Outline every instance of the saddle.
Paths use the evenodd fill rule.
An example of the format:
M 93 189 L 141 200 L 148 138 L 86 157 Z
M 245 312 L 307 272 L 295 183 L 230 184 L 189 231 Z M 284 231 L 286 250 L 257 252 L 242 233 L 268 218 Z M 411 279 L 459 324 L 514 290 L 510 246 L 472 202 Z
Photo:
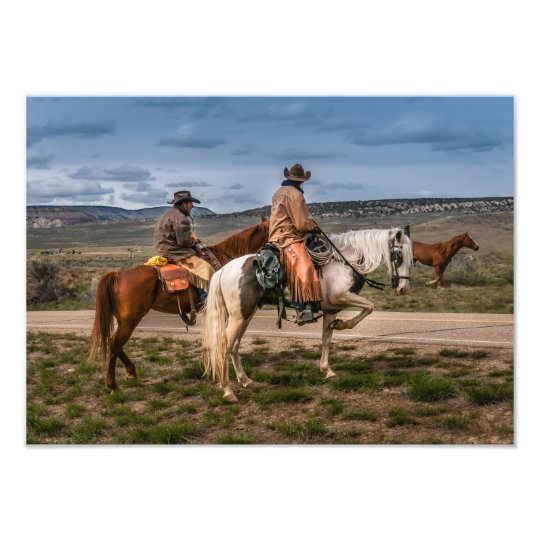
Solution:
M 164 290 L 172 294 L 176 294 L 179 314 L 182 320 L 186 324 L 186 328 L 196 323 L 196 311 L 191 289 L 189 287 L 188 274 L 188 270 L 175 264 L 167 264 L 163 266 L 154 266 L 163 285 Z M 190 311 L 189 315 L 184 314 L 181 308 L 180 298 L 178 293 L 187 289 L 190 305 Z

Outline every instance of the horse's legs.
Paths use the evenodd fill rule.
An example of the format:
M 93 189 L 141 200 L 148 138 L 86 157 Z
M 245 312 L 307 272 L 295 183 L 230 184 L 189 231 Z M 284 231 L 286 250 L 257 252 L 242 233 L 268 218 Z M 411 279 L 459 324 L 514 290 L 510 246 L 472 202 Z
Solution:
M 131 361 L 127 355 L 122 349 L 119 353 L 118 358 L 121 360 L 125 367 L 128 379 L 133 379 L 137 377 L 137 375 L 135 366 Z
M 232 345 L 231 354 L 232 363 L 235 370 L 238 382 L 242 384 L 243 387 L 247 387 L 254 382 L 246 374 L 244 370 L 240 359 L 239 350 L 241 340 L 251 320 L 251 317 L 247 320 L 243 319 L 236 323 L 235 334 L 236 336 Z M 234 333 L 231 330 L 231 335 Z
M 237 402 L 238 400 L 233 391 L 230 385 L 229 374 L 229 356 L 232 358 L 234 367 L 239 381 L 242 382 L 242 374 L 246 381 L 245 387 L 251 381 L 244 372 L 238 357 L 238 352 L 241 338 L 249 322 L 241 318 L 234 319 L 230 317 L 228 323 L 226 330 L 226 343 L 224 375 L 221 385 L 224 391 L 224 399 L 229 402 Z M 239 373 L 237 366 L 241 367 Z
M 445 270 L 445 266 L 439 265 L 435 265 L 437 266 L 434 266 L 436 276 L 435 279 L 426 282 L 426 286 L 435 285 L 436 285 L 438 289 L 442 287 L 441 282 L 444 270 Z
M 346 307 L 357 307 L 361 308 L 360 313 L 354 317 L 348 320 L 343 320 L 337 319 L 329 324 L 332 329 L 339 330 L 350 329 L 354 328 L 357 324 L 374 311 L 374 305 L 372 302 L 353 293 L 348 292 L 339 298 L 339 304 L 343 310 Z
M 337 317 L 337 312 L 323 311 L 323 322 L 322 345 L 322 351 L 320 361 L 320 369 L 321 373 L 325 374 L 325 379 L 329 379 L 335 377 L 336 375 L 329 366 L 328 360 L 329 354 L 333 331 L 331 324 Z
M 134 365 L 124 352 L 123 347 L 129 339 L 140 320 L 128 320 L 120 319 L 118 322 L 118 327 L 114 335 L 111 346 L 111 352 L 106 364 L 106 386 L 114 391 L 118 389 L 115 377 L 116 359 L 119 358 L 124 363 L 129 378 L 136 378 L 136 369 Z

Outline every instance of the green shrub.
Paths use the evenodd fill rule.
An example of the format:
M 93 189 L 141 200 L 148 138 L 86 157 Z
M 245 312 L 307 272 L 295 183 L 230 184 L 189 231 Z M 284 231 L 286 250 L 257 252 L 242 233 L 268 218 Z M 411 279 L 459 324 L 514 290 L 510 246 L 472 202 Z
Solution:
M 465 390 L 470 400 L 475 404 L 482 405 L 504 401 L 513 399 L 513 383 L 504 383 L 502 384 L 492 384 L 488 385 L 467 387 Z
M 404 425 L 412 422 L 407 413 L 403 409 L 399 408 L 393 408 L 389 410 L 389 416 L 385 424 L 389 427 L 394 427 Z
M 425 402 L 433 402 L 449 398 L 455 395 L 455 392 L 451 381 L 445 378 L 440 378 L 432 377 L 426 374 L 421 374 L 414 377 L 410 380 L 410 389 L 409 394 L 412 399 Z

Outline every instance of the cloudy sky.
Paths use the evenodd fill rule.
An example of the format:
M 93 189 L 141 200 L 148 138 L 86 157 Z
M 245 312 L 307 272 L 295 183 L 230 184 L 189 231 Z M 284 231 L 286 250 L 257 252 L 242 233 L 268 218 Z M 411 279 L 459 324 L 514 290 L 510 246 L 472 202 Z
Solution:
M 27 102 L 27 204 L 78 204 L 109 205 L 132 209 L 165 205 L 174 192 L 185 187 L 201 200 L 201 204 L 217 212 L 227 212 L 267 205 L 283 178 L 283 168 L 300 161 L 313 174 L 306 186 L 306 200 L 312 202 L 391 198 L 502 196 L 514 194 L 513 97 L 60 97 L 28 97 Z

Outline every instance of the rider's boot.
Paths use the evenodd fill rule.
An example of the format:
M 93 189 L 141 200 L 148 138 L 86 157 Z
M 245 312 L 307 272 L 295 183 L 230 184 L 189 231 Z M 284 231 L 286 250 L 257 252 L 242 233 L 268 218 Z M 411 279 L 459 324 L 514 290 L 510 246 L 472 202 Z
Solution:
M 301 326 L 307 323 L 311 323 L 316 322 L 317 319 L 313 316 L 312 303 L 308 301 L 305 305 L 304 309 L 296 308 L 297 317 L 296 322 L 299 326 Z

